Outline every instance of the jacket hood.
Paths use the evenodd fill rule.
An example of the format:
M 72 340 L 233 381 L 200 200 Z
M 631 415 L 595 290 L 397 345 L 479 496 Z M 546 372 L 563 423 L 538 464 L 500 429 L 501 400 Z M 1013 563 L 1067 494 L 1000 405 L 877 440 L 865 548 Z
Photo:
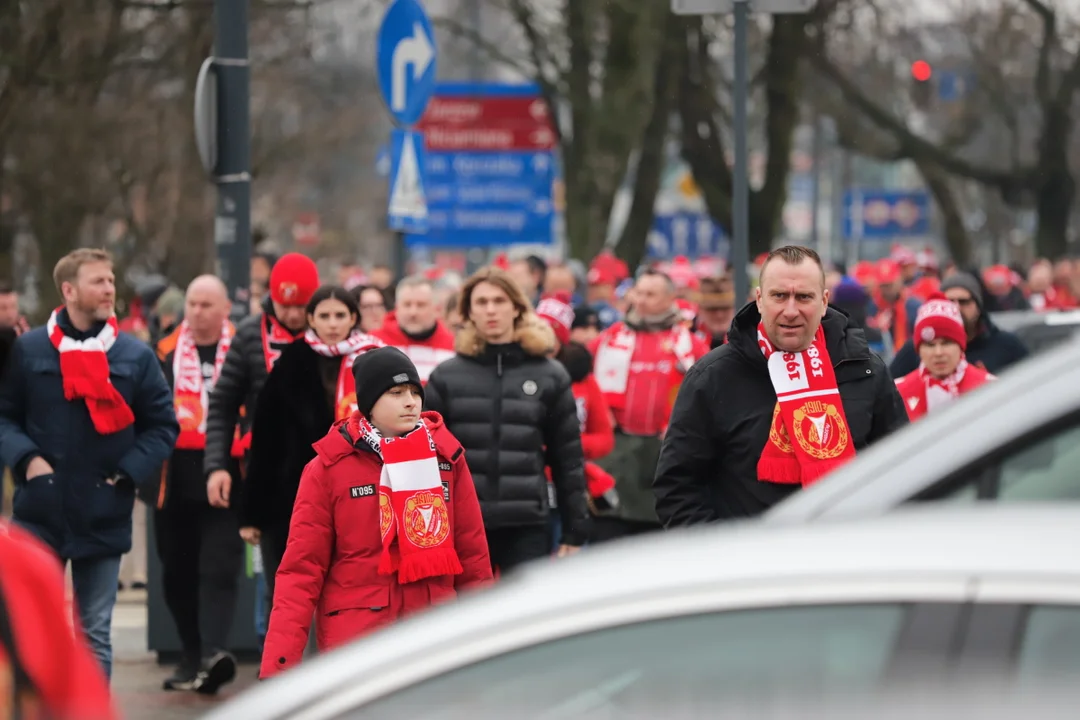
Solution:
M 587 348 L 579 343 L 570 342 L 562 347 L 556 359 L 565 367 L 570 376 L 573 383 L 577 383 L 585 379 L 593 371 L 593 357 Z
M 518 344 L 527 356 L 544 357 L 555 347 L 555 336 L 549 325 L 540 319 L 532 312 L 528 312 L 519 319 L 512 342 Z M 456 334 L 455 351 L 461 355 L 474 358 L 482 356 L 488 344 L 479 334 L 471 320 Z
M 864 332 L 853 324 L 844 312 L 829 306 L 822 320 L 827 349 L 834 367 L 839 361 L 869 358 L 870 351 Z M 761 319 L 755 303 L 751 302 L 744 306 L 737 314 L 729 330 L 728 343 L 739 353 L 752 361 L 759 361 L 765 367 L 764 357 L 757 343 L 757 327 Z
M 313 445 L 317 456 L 325 466 L 331 466 L 355 452 L 373 452 L 366 442 L 351 442 L 347 429 L 348 419 L 343 419 L 334 423 L 324 437 Z M 429 429 L 438 454 L 448 459 L 456 460 L 463 450 L 457 438 L 446 428 L 442 415 L 434 411 L 423 411 L 420 417 Z

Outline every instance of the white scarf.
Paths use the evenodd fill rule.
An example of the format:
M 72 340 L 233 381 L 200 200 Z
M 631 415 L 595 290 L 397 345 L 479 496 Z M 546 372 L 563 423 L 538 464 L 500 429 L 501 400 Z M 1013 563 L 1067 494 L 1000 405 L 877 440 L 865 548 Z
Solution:
M 181 430 L 176 446 L 182 449 L 205 449 L 206 424 L 209 402 L 209 392 L 203 377 L 200 356 L 188 324 L 185 320 L 179 328 L 173 361 L 174 395 L 174 407 Z M 223 323 L 215 354 L 213 384 L 218 379 L 234 335 L 234 326 L 226 319 Z
M 638 332 L 623 323 L 616 332 L 607 333 L 598 346 L 594 366 L 594 375 L 602 393 L 613 395 L 624 395 L 627 389 L 631 366 Z M 683 374 L 694 364 L 693 347 L 693 339 L 690 332 L 680 324 L 668 330 L 660 332 L 672 333 L 676 336 L 671 350 L 675 355 L 679 372 Z

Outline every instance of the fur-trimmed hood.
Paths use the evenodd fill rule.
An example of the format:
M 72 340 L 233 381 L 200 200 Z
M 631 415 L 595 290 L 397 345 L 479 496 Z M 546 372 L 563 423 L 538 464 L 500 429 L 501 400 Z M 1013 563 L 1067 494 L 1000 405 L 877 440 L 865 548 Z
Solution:
M 549 325 L 530 311 L 518 319 L 513 340 L 528 356 L 545 357 L 555 348 L 555 336 Z M 455 351 L 461 355 L 474 358 L 482 356 L 488 344 L 479 334 L 473 322 L 469 319 L 457 334 L 455 340 Z

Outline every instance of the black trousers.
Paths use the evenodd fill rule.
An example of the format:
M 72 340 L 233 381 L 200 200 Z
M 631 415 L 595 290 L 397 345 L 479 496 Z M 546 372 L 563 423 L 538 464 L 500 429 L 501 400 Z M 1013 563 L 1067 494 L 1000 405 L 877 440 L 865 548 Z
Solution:
M 486 530 L 493 571 L 505 574 L 518 566 L 531 561 L 551 556 L 552 541 L 550 525 L 524 526 L 490 529 Z
M 590 539 L 592 543 L 601 543 L 628 537 L 662 531 L 661 524 L 626 520 L 614 517 L 594 517 L 592 519 L 592 531 Z
M 155 533 L 158 552 L 163 568 L 163 592 L 166 603 L 175 622 L 182 645 L 185 662 L 192 663 L 226 648 L 236 609 L 239 576 L 244 560 L 244 544 L 239 535 L 239 526 L 234 510 L 213 508 L 206 502 L 177 497 L 155 513 Z

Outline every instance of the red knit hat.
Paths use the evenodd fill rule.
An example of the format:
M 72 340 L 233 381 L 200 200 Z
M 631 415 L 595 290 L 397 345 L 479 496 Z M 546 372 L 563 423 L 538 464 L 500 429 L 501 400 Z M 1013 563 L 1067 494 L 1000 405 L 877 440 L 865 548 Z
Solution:
M 568 343 L 570 339 L 570 332 L 574 319 L 574 312 L 571 303 L 570 293 L 558 292 L 543 297 L 538 304 L 536 314 L 550 325 L 561 346 Z
M 320 284 L 318 269 L 315 263 L 308 257 L 299 253 L 288 253 L 278 260 L 271 271 L 269 293 L 273 301 L 286 306 L 306 306 Z
M 938 338 L 944 338 L 956 342 L 962 350 L 966 350 L 967 335 L 963 319 L 958 306 L 941 293 L 935 293 L 928 297 L 927 301 L 921 306 L 916 316 L 914 340 L 917 349 L 924 342 L 932 341 Z

